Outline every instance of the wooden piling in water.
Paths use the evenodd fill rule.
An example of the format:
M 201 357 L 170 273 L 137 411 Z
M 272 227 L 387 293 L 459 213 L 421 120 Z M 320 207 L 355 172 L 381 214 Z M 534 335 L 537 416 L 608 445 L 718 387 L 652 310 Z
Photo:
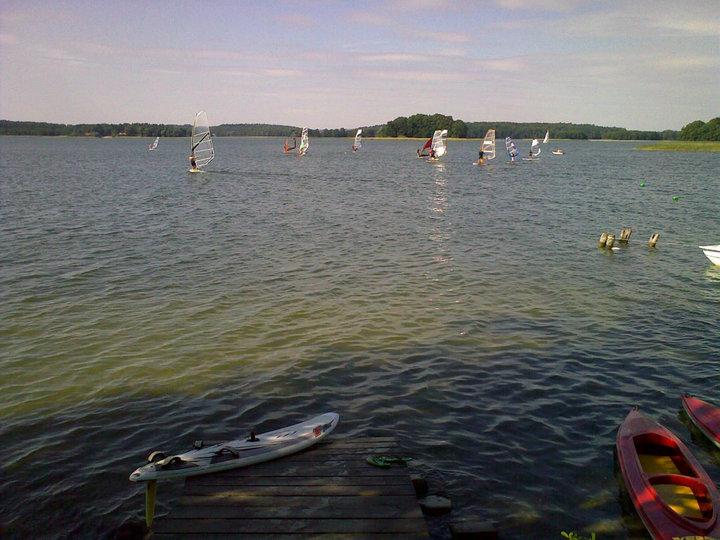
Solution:
M 608 234 L 605 246 L 606 246 L 607 249 L 611 249 L 613 247 L 615 240 L 615 235 L 613 234 Z
M 654 248 L 656 245 L 659 239 L 659 233 L 655 232 L 657 233 L 652 234 L 648 242 L 649 247 Z
M 598 243 L 598 248 L 603 249 L 601 248 L 605 248 L 606 242 L 607 242 L 608 234 L 607 232 L 603 232 L 600 237 Z
M 621 231 L 620 235 L 619 242 L 624 243 L 628 243 L 632 230 L 631 228 L 622 228 Z

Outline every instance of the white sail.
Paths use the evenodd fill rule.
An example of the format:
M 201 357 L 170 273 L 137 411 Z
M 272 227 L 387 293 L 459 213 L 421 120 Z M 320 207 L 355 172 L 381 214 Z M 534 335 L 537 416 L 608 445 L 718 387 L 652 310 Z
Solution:
M 541 151 L 538 139 L 533 139 L 531 146 L 531 151 L 532 157 L 536 157 L 540 155 Z
M 489 129 L 486 134 L 480 149 L 483 153 L 483 158 L 490 160 L 495 158 L 496 154 L 496 138 L 494 129 Z
M 361 148 L 362 146 L 362 129 L 358 129 L 356 133 L 354 142 L 353 146 L 353 150 L 357 150 Z
M 196 115 L 192 131 L 191 142 L 191 157 L 194 157 L 197 169 L 204 167 L 214 159 L 214 148 L 211 136 L 207 115 L 204 111 L 200 111 Z
M 441 157 L 447 153 L 447 130 L 436 130 L 433 135 L 432 143 L 431 148 L 434 153 L 435 158 Z
M 511 137 L 506 137 L 505 141 L 506 145 L 506 148 L 508 155 L 511 159 L 513 162 L 518 156 L 518 151 Z
M 307 151 L 309 147 L 309 143 L 308 128 L 304 127 L 302 130 L 301 140 L 300 145 L 298 149 L 298 155 L 304 155 Z
M 152 151 L 157 149 L 159 142 L 159 137 L 160 136 L 156 137 L 153 143 L 148 147 L 148 151 Z
M 544 138 L 542 142 L 544 143 L 542 144 L 547 144 L 549 141 L 549 130 L 547 130 Z

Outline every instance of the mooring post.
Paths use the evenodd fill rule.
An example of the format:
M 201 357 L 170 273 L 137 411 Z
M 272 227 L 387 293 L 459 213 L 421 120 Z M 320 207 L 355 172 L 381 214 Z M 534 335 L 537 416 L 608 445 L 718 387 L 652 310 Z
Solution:
M 628 243 L 632 230 L 631 228 L 623 228 L 622 227 L 619 241 L 623 243 Z
M 146 489 L 146 505 L 145 509 L 146 513 L 146 524 L 148 529 L 150 529 L 152 525 L 154 517 L 155 507 L 155 502 L 157 487 L 157 480 L 151 480 L 147 482 Z
M 659 233 L 655 232 L 657 233 L 653 233 L 648 242 L 649 247 L 654 248 L 659 238 Z
M 608 233 L 607 232 L 603 232 L 600 237 L 598 243 L 598 248 L 604 248 L 608 237 Z
M 615 240 L 615 235 L 613 234 L 609 234 L 607 237 L 606 243 L 606 247 L 607 249 L 611 249 L 613 247 Z

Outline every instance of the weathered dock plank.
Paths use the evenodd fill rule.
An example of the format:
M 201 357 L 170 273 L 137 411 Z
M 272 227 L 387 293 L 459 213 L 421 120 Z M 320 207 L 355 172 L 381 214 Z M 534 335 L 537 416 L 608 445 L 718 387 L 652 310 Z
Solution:
M 324 441 L 313 448 L 291 456 L 245 468 L 188 478 L 182 496 L 170 515 L 157 519 L 153 529 L 153 538 L 212 539 L 238 538 L 298 540 L 302 538 L 404 540 L 413 538 L 428 538 L 427 528 L 406 469 L 401 467 L 382 469 L 366 464 L 366 457 L 375 454 L 398 454 L 396 441 L 388 436 L 362 439 Z

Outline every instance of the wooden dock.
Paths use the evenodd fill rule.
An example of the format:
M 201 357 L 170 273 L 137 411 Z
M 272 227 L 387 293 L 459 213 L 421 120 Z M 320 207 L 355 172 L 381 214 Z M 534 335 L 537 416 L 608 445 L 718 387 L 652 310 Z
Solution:
M 399 451 L 395 439 L 384 437 L 357 439 L 331 439 L 300 453 L 246 468 L 188 478 L 178 505 L 170 514 L 155 521 L 152 538 L 213 539 L 239 538 L 270 539 L 330 538 L 403 540 L 430 537 L 406 467 L 378 468 L 365 463 L 369 455 L 397 455 Z

